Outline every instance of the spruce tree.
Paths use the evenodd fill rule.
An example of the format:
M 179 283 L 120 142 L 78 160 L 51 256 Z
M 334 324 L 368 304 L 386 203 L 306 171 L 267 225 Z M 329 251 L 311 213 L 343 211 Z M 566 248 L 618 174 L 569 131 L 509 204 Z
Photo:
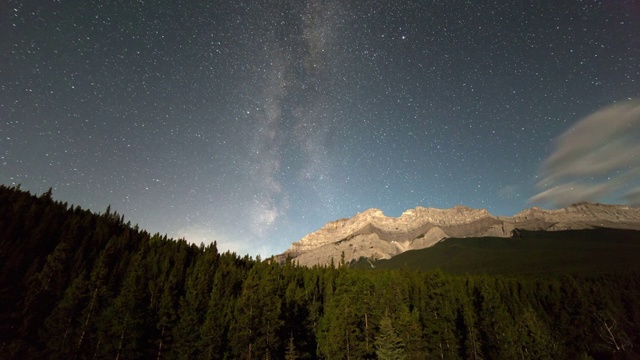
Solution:
M 285 359 L 286 360 L 294 360 L 298 359 L 298 353 L 295 346 L 294 341 L 293 335 L 291 335 L 289 339 L 289 341 L 286 348 Z
M 380 330 L 375 342 L 376 348 L 376 354 L 379 360 L 402 360 L 406 359 L 405 346 L 393 327 L 392 320 L 386 313 L 380 322 Z

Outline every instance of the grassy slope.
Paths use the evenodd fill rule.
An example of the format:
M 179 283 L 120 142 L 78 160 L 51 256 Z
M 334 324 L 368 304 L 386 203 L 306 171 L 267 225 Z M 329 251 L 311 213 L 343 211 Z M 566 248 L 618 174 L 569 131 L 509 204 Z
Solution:
M 425 249 L 408 251 L 391 259 L 373 262 L 376 268 L 418 268 L 426 271 L 437 268 L 453 273 L 532 275 L 548 275 L 571 272 L 594 273 L 636 269 L 640 271 L 640 231 L 609 229 L 575 230 L 551 232 L 521 232 L 520 238 L 497 238 L 493 237 L 473 238 L 452 238 Z M 371 267 L 366 260 L 360 260 L 354 267 Z

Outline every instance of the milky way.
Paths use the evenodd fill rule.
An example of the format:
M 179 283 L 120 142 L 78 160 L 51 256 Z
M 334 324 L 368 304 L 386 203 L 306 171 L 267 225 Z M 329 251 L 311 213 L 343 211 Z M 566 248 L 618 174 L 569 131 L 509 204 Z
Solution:
M 276 253 L 325 223 L 375 206 L 391 217 L 416 206 L 447 208 L 458 204 L 484 208 L 497 215 L 510 215 L 534 203 L 552 207 L 583 200 L 622 203 L 638 202 L 637 116 L 630 109 L 640 96 L 640 6 L 634 1 L 571 1 L 548 4 L 496 1 L 479 5 L 469 2 L 275 0 L 271 1 L 110 2 L 10 1 L 0 7 L 0 182 L 40 194 L 52 186 L 54 198 L 101 212 L 109 206 L 143 228 L 198 243 L 216 241 L 221 249 L 256 255 Z M 598 136 L 620 113 L 628 117 L 616 123 L 633 131 Z

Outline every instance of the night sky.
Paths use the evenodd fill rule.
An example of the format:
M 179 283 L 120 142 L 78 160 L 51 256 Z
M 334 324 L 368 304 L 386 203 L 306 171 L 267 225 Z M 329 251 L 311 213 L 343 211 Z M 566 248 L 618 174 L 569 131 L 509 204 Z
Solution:
M 403 1 L 287 0 L 265 1 L 46 1 L 6 1 L 0 4 L 0 182 L 39 194 L 53 187 L 53 198 L 100 212 L 110 207 L 141 228 L 198 243 L 216 240 L 220 249 L 265 256 L 283 251 L 292 243 L 327 222 L 375 207 L 392 217 L 417 206 L 447 208 L 458 204 L 485 209 L 496 215 L 511 215 L 534 204 L 549 208 L 583 200 L 637 204 L 640 194 L 640 1 L 623 1 Z

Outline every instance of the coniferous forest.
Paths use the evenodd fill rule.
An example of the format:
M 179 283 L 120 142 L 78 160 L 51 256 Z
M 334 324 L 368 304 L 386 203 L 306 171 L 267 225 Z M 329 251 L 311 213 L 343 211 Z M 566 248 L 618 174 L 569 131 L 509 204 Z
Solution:
M 633 270 L 604 273 L 571 273 L 542 277 L 509 275 L 453 274 L 442 271 L 352 269 L 342 263 L 327 267 L 309 268 L 217 251 L 216 244 L 198 246 L 141 230 L 110 209 L 99 215 L 52 199 L 51 191 L 36 197 L 17 188 L 0 187 L 0 358 L 12 359 L 442 359 L 640 359 L 640 274 Z

